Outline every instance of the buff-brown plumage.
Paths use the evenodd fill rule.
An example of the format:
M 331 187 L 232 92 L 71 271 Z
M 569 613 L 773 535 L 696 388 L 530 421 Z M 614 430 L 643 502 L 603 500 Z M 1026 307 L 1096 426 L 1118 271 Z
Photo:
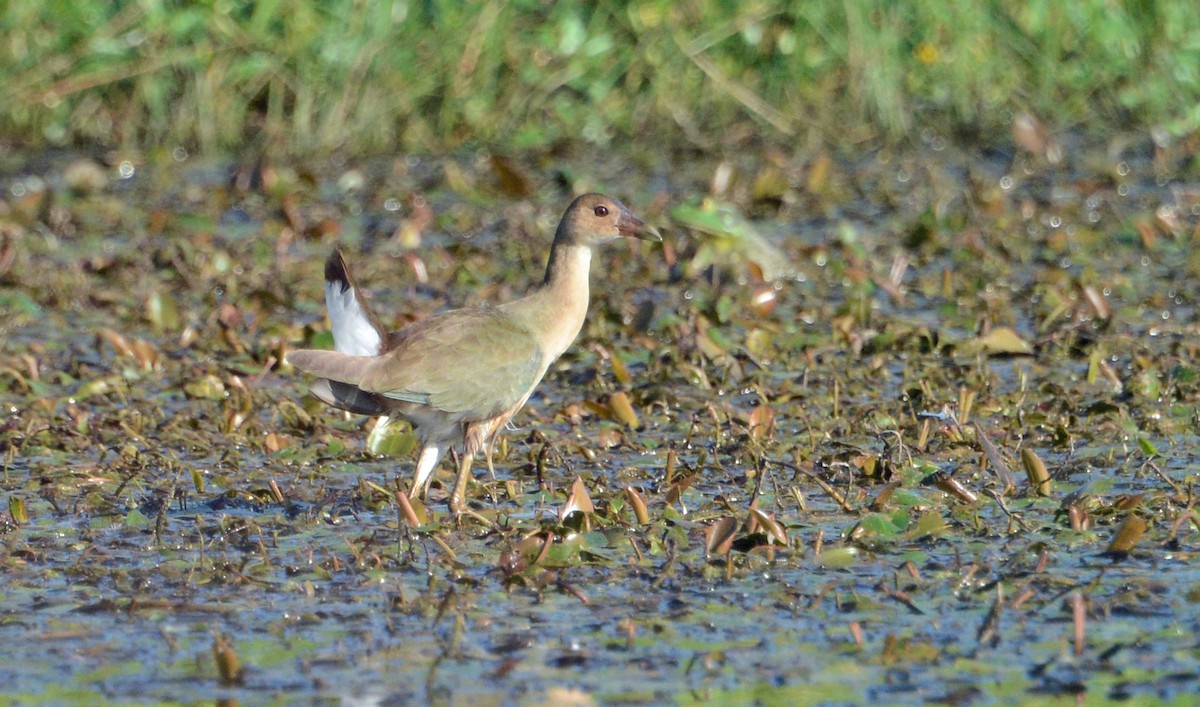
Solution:
M 326 266 L 326 299 L 335 341 L 335 351 L 302 350 L 288 354 L 289 363 L 320 378 L 312 387 L 313 394 L 328 404 L 357 413 L 399 416 L 411 423 L 423 442 L 411 494 L 423 493 L 439 460 L 450 446 L 462 447 L 458 476 L 451 500 L 452 509 L 460 510 L 473 456 L 479 451 L 489 452 L 494 435 L 524 404 L 551 364 L 564 352 L 580 331 L 588 308 L 590 255 L 593 246 L 624 236 L 660 241 L 659 235 L 616 200 L 599 194 L 584 194 L 569 205 L 557 229 L 543 283 L 524 298 L 498 306 L 457 309 L 435 314 L 387 335 L 364 302 L 339 251 L 332 254 Z

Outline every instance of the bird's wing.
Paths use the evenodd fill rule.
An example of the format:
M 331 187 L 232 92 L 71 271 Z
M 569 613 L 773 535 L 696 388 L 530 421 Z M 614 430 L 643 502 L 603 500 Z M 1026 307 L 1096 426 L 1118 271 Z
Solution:
M 447 412 L 463 414 L 470 419 L 489 419 L 517 405 L 538 382 L 543 371 L 543 354 L 534 333 L 500 310 L 485 308 L 450 310 L 407 326 L 396 348 L 375 360 L 357 385 L 364 390 L 391 398 L 425 405 Z

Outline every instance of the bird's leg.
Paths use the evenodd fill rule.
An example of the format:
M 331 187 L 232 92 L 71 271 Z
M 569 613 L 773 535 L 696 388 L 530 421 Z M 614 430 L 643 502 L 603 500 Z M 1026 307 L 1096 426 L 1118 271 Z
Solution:
M 465 497 L 466 489 L 474 456 L 475 455 L 466 450 L 459 459 L 459 466 L 455 486 L 449 501 L 450 511 L 457 515 L 466 510 Z
M 493 464 L 493 456 L 495 440 L 495 436 L 492 436 L 487 443 L 484 450 L 486 463 L 491 477 L 494 481 L 496 477 Z
M 499 503 L 494 492 L 496 477 L 493 464 L 493 456 L 495 437 L 494 435 L 488 440 L 484 449 L 485 453 L 485 458 L 490 475 L 493 483 L 488 485 L 487 490 L 493 506 Z
M 444 445 L 427 443 L 421 449 L 418 460 L 412 488 L 409 493 L 410 499 L 427 494 L 428 487 L 432 480 L 433 473 L 445 450 Z

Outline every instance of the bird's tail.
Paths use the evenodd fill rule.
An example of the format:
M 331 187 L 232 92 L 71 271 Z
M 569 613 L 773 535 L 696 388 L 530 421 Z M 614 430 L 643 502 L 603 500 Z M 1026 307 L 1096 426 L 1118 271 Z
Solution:
M 366 392 L 352 385 L 326 379 L 319 379 L 309 388 L 312 395 L 328 405 L 356 414 L 369 415 L 387 415 L 388 411 L 385 400 L 378 395 Z
M 335 249 L 325 263 L 325 299 L 336 351 L 357 356 L 375 356 L 383 353 L 386 334 L 379 321 L 367 305 L 339 249 Z

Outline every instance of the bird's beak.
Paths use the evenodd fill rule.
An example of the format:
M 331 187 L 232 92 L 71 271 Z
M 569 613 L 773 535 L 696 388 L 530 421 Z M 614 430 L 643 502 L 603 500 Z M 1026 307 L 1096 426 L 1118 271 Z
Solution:
M 617 222 L 617 228 L 621 235 L 649 241 L 662 241 L 661 235 L 655 228 L 647 224 L 639 218 L 628 211 L 623 209 Z

